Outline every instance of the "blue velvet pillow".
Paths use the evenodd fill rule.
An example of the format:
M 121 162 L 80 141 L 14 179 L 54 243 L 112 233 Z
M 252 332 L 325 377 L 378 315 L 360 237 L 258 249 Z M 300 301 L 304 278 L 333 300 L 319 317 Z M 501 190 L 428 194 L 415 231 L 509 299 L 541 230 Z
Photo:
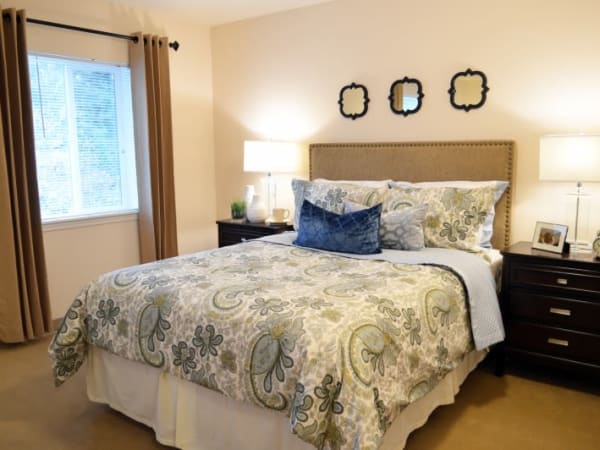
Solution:
M 363 254 L 381 253 L 379 232 L 382 204 L 358 211 L 345 214 L 334 213 L 313 204 L 307 200 L 304 200 L 300 212 L 298 234 L 294 244 L 300 246 L 346 253 Z

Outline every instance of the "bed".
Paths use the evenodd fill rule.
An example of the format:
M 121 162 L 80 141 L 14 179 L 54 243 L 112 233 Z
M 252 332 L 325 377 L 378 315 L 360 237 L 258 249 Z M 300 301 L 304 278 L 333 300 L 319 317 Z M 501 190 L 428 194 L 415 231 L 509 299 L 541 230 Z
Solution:
M 422 426 L 436 406 L 452 402 L 462 382 L 485 355 L 487 346 L 499 341 L 497 298 L 484 308 L 479 302 L 481 289 L 489 290 L 501 264 L 493 252 L 431 251 L 390 251 L 355 258 L 291 245 L 297 236 L 293 233 L 130 268 L 103 275 L 81 291 L 66 314 L 50 347 L 56 383 L 61 384 L 87 361 L 87 387 L 90 400 L 101 402 L 154 429 L 159 442 L 185 449 L 401 449 L 411 431 Z M 513 145 L 505 141 L 466 142 L 323 144 L 310 145 L 310 179 L 347 180 L 401 180 L 406 182 L 468 180 L 473 181 L 508 180 L 503 196 L 494 204 L 492 247 L 501 249 L 509 243 Z M 486 323 L 495 315 L 493 334 L 475 320 L 478 315 Z M 476 280 L 492 278 L 492 282 L 481 286 L 465 274 L 472 269 Z

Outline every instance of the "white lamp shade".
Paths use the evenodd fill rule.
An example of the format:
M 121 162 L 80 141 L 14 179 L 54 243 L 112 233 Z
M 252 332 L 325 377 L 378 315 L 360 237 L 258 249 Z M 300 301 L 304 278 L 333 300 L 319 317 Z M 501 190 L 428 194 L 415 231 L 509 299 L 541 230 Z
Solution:
M 243 171 L 248 172 L 275 173 L 293 173 L 299 169 L 300 161 L 300 152 L 297 144 L 286 142 L 264 141 L 244 141 L 244 164 Z
M 549 135 L 540 137 L 539 162 L 539 180 L 564 181 L 596 182 L 600 181 L 600 135 Z

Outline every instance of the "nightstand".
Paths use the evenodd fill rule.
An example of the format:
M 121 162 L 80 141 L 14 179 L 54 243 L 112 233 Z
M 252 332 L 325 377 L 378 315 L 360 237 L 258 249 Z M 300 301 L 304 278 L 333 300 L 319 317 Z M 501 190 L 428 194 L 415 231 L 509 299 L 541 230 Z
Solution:
M 595 260 L 592 254 L 557 254 L 532 249 L 529 242 L 520 242 L 504 250 L 501 304 L 506 335 L 503 352 L 509 360 L 515 359 L 590 373 L 596 376 L 600 375 L 600 260 Z M 503 370 L 504 354 L 498 372 Z
M 289 224 L 278 224 L 252 223 L 246 222 L 245 219 L 225 219 L 216 221 L 218 228 L 218 243 L 219 247 L 236 244 L 246 240 L 281 233 L 285 231 L 293 231 L 293 226 Z

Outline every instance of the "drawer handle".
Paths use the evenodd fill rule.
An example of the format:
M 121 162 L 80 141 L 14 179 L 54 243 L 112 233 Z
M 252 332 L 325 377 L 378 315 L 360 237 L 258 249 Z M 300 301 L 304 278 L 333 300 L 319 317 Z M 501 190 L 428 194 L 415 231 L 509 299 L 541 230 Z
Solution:
M 552 314 L 560 315 L 565 316 L 571 316 L 571 310 L 567 309 L 558 308 L 552 307 L 550 307 L 549 312 Z
M 548 338 L 547 341 L 550 345 L 551 344 L 559 346 L 568 347 L 569 345 L 569 341 L 567 340 L 558 339 L 554 338 Z
M 568 279 L 564 278 L 557 278 L 556 281 L 557 284 L 565 286 L 568 285 Z

